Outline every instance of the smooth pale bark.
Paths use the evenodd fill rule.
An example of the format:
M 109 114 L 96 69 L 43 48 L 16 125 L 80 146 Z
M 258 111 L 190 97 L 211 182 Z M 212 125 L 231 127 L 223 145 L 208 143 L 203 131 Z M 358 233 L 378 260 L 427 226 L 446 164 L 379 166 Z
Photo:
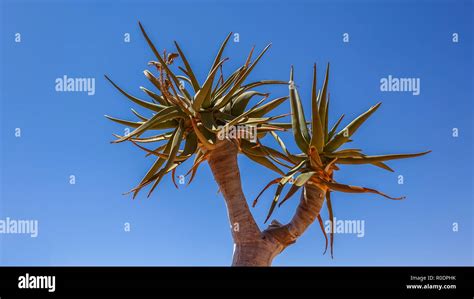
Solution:
M 313 185 L 306 185 L 306 200 L 302 197 L 294 216 L 288 224 L 282 225 L 275 220 L 265 231 L 261 232 L 251 213 L 242 189 L 240 173 L 237 162 L 238 151 L 236 145 L 229 141 L 219 141 L 214 149 L 209 153 L 208 160 L 212 172 L 226 203 L 234 244 L 233 266 L 270 266 L 275 256 L 282 252 L 286 247 L 295 242 L 314 221 L 317 217 L 324 201 L 324 191 Z

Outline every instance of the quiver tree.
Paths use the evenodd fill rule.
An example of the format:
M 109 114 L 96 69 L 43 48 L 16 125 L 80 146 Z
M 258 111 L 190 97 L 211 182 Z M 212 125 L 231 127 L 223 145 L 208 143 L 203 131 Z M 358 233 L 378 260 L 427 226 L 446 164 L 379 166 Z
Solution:
M 316 68 L 314 74 L 312 94 L 312 122 L 306 122 L 300 99 L 293 81 L 293 69 L 289 81 L 267 80 L 247 83 L 246 79 L 268 49 L 270 44 L 252 61 L 253 48 L 243 64 L 225 78 L 223 71 L 223 65 L 227 59 L 222 56 L 231 34 L 223 42 L 204 82 L 200 84 L 182 50 L 175 41 L 176 53 L 160 53 L 149 38 L 141 24 L 138 25 L 157 60 L 148 62 L 155 72 L 147 70 L 143 73 L 156 89 L 152 91 L 142 87 L 143 91 L 151 100 L 145 101 L 127 93 L 106 76 L 113 86 L 134 103 L 147 109 L 151 115 L 142 115 L 132 109 L 133 114 L 137 117 L 136 121 L 123 120 L 107 116 L 110 120 L 135 129 L 126 136 L 114 135 L 117 139 L 113 143 L 129 142 L 145 151 L 147 155 L 154 155 L 156 159 L 140 182 L 128 193 L 133 193 L 133 199 L 143 189 L 149 185 L 148 197 L 151 195 L 164 176 L 170 173 L 175 186 L 175 169 L 193 156 L 194 163 L 187 173 L 188 184 L 192 182 L 200 164 L 207 161 L 226 204 L 231 227 L 239 227 L 231 230 L 234 242 L 233 266 L 270 266 L 273 258 L 298 239 L 316 218 L 323 225 L 319 214 L 325 200 L 332 219 L 330 195 L 331 191 L 376 193 L 394 199 L 374 189 L 344 185 L 334 181 L 333 172 L 339 169 L 337 164 L 370 164 L 392 171 L 383 161 L 419 156 L 426 153 L 398 155 L 367 156 L 358 149 L 338 150 L 380 105 L 376 105 L 350 123 L 342 130 L 336 133 L 342 118 L 328 131 L 329 96 L 327 92 L 329 65 L 322 89 L 316 93 Z M 253 217 L 242 189 L 241 178 L 237 161 L 237 154 L 244 154 L 253 161 L 278 173 L 279 177 L 268 184 L 254 202 L 269 187 L 276 184 L 277 188 L 266 221 L 270 218 L 275 206 L 279 206 L 301 189 L 300 203 L 290 223 L 283 225 L 275 220 L 262 232 Z M 273 84 L 284 84 L 289 86 L 289 96 L 291 104 L 291 123 L 274 122 L 287 115 L 267 116 L 270 112 L 287 100 L 287 95 L 268 101 L 269 93 L 258 92 L 255 88 Z M 293 130 L 295 142 L 303 153 L 290 154 L 278 133 L 289 129 Z M 273 137 L 279 146 L 278 150 L 262 143 L 262 139 L 267 135 Z M 240 133 L 231 138 L 222 133 L 237 127 Z M 177 67 L 181 74 L 174 72 L 174 61 L 179 58 L 184 66 Z M 285 197 L 279 202 L 280 195 L 287 184 L 291 185 Z M 249 105 L 253 97 L 261 99 L 255 104 Z M 333 237 L 331 232 L 331 254 Z M 311 132 L 307 127 L 311 123 Z

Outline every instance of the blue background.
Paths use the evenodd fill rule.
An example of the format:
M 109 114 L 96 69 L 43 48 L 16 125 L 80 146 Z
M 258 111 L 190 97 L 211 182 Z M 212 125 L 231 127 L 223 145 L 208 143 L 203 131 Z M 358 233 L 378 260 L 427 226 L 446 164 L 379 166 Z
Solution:
M 138 86 L 152 87 L 142 73 L 153 56 L 138 28 L 137 21 L 141 21 L 159 49 L 174 49 L 172 41 L 178 40 L 202 83 L 222 39 L 231 31 L 240 33 L 240 43 L 230 43 L 225 55 L 231 59 L 226 65 L 226 74 L 242 63 L 253 45 L 260 49 L 272 41 L 272 47 L 248 80 L 275 79 L 288 80 L 290 64 L 296 67 L 296 82 L 308 113 L 312 63 L 318 62 L 321 83 L 325 64 L 330 61 L 331 125 L 345 112 L 344 125 L 378 101 L 384 104 L 355 135 L 352 147 L 360 147 L 370 154 L 407 153 L 432 149 L 432 154 L 419 158 L 388 163 L 397 171 L 393 174 L 371 166 L 344 166 L 335 176 L 339 182 L 376 188 L 394 196 L 407 195 L 405 201 L 393 201 L 371 194 L 332 194 L 336 219 L 365 220 L 365 238 L 336 234 L 334 260 L 323 254 L 324 239 L 318 225 L 314 225 L 295 243 L 274 260 L 276 265 L 473 265 L 472 127 L 473 73 L 473 1 L 463 1 L 177 1 L 1 1 L 1 168 L 0 219 L 38 219 L 39 235 L 36 239 L 25 235 L 0 235 L 0 265 L 230 265 L 232 253 L 232 242 L 224 203 L 207 165 L 202 166 L 193 184 L 176 191 L 168 175 L 149 200 L 144 192 L 135 200 L 121 194 L 136 185 L 153 161 L 129 143 L 111 144 L 112 133 L 123 134 L 123 127 L 104 119 L 103 114 L 133 120 L 130 108 L 136 106 L 116 91 L 102 76 L 107 73 L 124 89 L 145 99 Z M 241 156 L 239 160 L 245 192 L 250 202 L 275 174 Z M 379 80 L 388 76 L 421 78 L 421 95 L 381 92 Z M 55 92 L 55 78 L 63 77 L 96 77 L 96 94 Z M 261 229 L 272 195 L 270 190 L 252 210 Z M 297 203 L 296 197 L 273 214 L 281 222 L 289 221 Z M 287 87 L 268 88 L 274 97 L 286 95 Z M 124 33 L 131 33 L 131 43 L 123 43 Z M 350 43 L 342 43 L 344 32 L 350 33 Z M 14 34 L 21 33 L 22 43 L 14 43 Z M 22 138 L 15 138 L 15 128 L 22 128 Z M 459 128 L 459 138 L 452 138 L 452 128 Z M 76 175 L 76 185 L 69 185 L 69 175 Z M 459 33 L 459 43 L 452 43 L 453 32 Z M 290 109 L 287 102 L 277 112 L 285 113 Z M 404 175 L 404 185 L 397 184 L 397 175 Z M 131 223 L 131 232 L 124 232 L 124 222 Z M 454 222 L 460 224 L 458 233 L 451 230 Z M 296 151 L 287 133 L 284 140 Z M 189 163 L 176 172 L 186 173 Z

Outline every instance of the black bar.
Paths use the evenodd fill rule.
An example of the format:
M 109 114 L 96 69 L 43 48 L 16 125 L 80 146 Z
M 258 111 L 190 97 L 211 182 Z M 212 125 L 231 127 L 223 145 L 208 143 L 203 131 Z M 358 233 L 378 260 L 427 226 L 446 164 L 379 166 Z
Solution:
M 0 267 L 0 299 L 37 297 L 68 298 L 114 297 L 118 295 L 136 298 L 147 296 L 158 298 L 193 297 L 220 297 L 228 295 L 246 298 L 252 295 L 262 297 L 285 296 L 289 299 L 296 298 L 317 298 L 323 294 L 348 298 L 360 297 L 399 298 L 413 297 L 474 298 L 474 271 L 472 267 L 296 267 L 248 268 L 212 267 Z M 50 292 L 46 289 L 19 289 L 19 276 L 32 276 L 55 276 L 55 292 Z M 441 285 L 444 289 L 407 289 L 407 285 Z

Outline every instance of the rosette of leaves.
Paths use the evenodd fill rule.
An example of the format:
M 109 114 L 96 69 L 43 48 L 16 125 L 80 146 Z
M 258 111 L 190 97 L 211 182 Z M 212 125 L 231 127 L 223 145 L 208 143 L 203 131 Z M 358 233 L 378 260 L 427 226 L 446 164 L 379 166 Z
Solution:
M 175 42 L 177 53 L 160 54 L 139 22 L 140 29 L 157 60 L 148 63 L 158 71 L 156 77 L 149 69 L 143 72 L 156 90 L 154 91 L 141 87 L 142 91 L 149 97 L 149 101 L 142 100 L 124 91 L 107 76 L 105 76 L 119 92 L 136 104 L 148 110 L 151 115 L 145 116 L 132 109 L 133 114 L 137 117 L 138 121 L 129 121 L 106 116 L 113 121 L 135 129 L 126 136 L 114 135 L 118 138 L 113 143 L 129 141 L 145 151 L 150 155 L 156 156 L 156 160 L 138 185 L 131 190 L 134 198 L 143 187 L 151 185 L 148 197 L 164 176 L 171 172 L 176 188 L 175 175 L 176 168 L 194 155 L 194 164 L 186 175 L 191 174 L 188 184 L 192 181 L 200 163 L 206 160 L 207 153 L 215 148 L 219 131 L 234 126 L 255 126 L 260 137 L 269 132 L 291 128 L 291 124 L 272 122 L 281 116 L 270 117 L 265 116 L 289 97 L 283 97 L 264 103 L 270 94 L 253 90 L 260 86 L 272 84 L 287 84 L 287 82 L 270 80 L 245 83 L 246 79 L 269 48 L 270 44 L 252 61 L 253 48 L 243 65 L 225 79 L 222 72 L 222 66 L 227 59 L 221 57 L 232 34 L 229 34 L 219 49 L 205 81 L 200 85 L 193 70 L 179 45 Z M 240 151 L 253 160 L 283 174 L 268 157 L 268 151 L 285 159 L 281 153 L 245 139 L 236 139 Z M 182 74 L 177 74 L 172 69 L 172 63 L 179 57 L 185 67 L 177 67 Z M 249 102 L 254 97 L 261 97 L 260 101 L 248 108 Z M 154 148 L 150 149 L 140 144 L 155 144 Z
M 300 97 L 294 82 L 293 67 L 290 72 L 289 93 L 291 108 L 292 129 L 295 143 L 302 152 L 298 154 L 291 154 L 277 134 L 270 132 L 280 145 L 288 159 L 292 162 L 290 170 L 283 176 L 271 181 L 260 193 L 254 201 L 253 206 L 266 189 L 273 185 L 278 185 L 275 193 L 265 222 L 270 218 L 276 206 L 280 206 L 301 189 L 303 198 L 306 200 L 305 186 L 308 184 L 316 186 L 325 192 L 326 204 L 331 222 L 331 255 L 332 250 L 334 227 L 333 219 L 334 219 L 331 201 L 331 191 L 337 191 L 351 193 L 374 193 L 396 201 L 405 197 L 392 197 L 377 190 L 369 188 L 344 184 L 335 181 L 333 172 L 339 170 L 338 165 L 349 165 L 370 164 L 388 171 L 394 172 L 385 162 L 391 160 L 410 158 L 426 155 L 429 151 L 411 154 L 367 155 L 361 149 L 355 148 L 339 149 L 344 145 L 350 142 L 353 135 L 358 129 L 380 106 L 380 102 L 373 106 L 353 120 L 338 132 L 338 128 L 344 118 L 343 114 L 330 129 L 328 125 L 328 115 L 330 100 L 328 90 L 329 68 L 328 63 L 322 88 L 317 92 L 316 71 L 316 65 L 314 65 L 311 98 L 312 113 L 311 130 L 308 128 Z M 318 219 L 326 239 L 326 250 L 327 248 L 327 238 L 321 217 L 319 214 Z M 286 185 L 291 185 L 286 195 L 281 196 Z

